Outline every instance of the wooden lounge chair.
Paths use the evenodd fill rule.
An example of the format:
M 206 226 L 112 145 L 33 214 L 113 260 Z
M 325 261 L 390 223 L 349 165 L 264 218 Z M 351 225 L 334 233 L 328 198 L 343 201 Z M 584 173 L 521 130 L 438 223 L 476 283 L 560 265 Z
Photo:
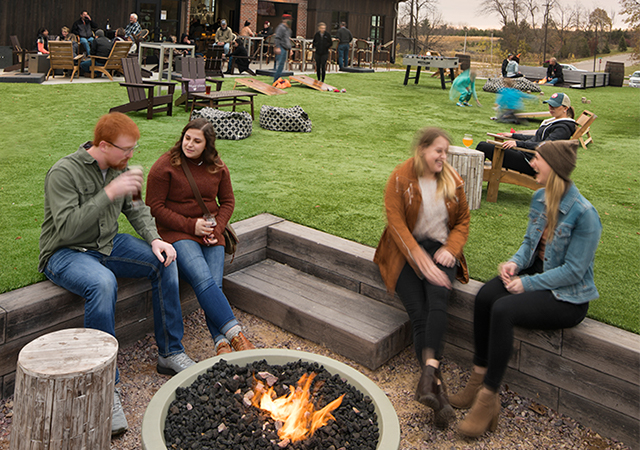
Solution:
M 24 68 L 28 68 L 28 54 L 37 53 L 37 51 L 30 51 L 22 48 L 19 42 L 18 36 L 14 35 L 10 36 L 12 50 L 13 60 L 13 65 L 4 69 L 5 72 L 15 71 L 20 70 L 20 72 L 24 72 Z
M 222 69 L 224 50 L 224 46 L 218 45 L 213 45 L 207 49 L 205 56 L 205 72 L 207 76 L 225 77 L 224 76 Z
M 503 168 L 504 152 L 502 145 L 504 141 L 510 139 L 496 134 L 486 133 L 495 139 L 486 141 L 490 144 L 494 145 L 493 157 L 490 168 L 485 167 L 483 174 L 483 181 L 488 181 L 487 192 L 487 202 L 496 202 L 500 183 L 507 183 L 525 187 L 535 190 L 540 189 L 542 186 L 538 184 L 533 176 L 510 170 Z M 522 151 L 534 154 L 535 150 L 531 150 L 515 147 L 512 150 Z
M 571 139 L 577 139 L 580 143 L 583 149 L 587 150 L 587 145 L 593 141 L 590 131 L 590 127 L 597 117 L 595 114 L 585 109 L 576 121 L 578 127 L 574 133 Z
M 46 76 L 46 81 L 51 74 L 55 79 L 55 70 L 58 69 L 71 71 L 71 75 L 70 82 L 72 82 L 75 75 L 79 70 L 79 62 L 83 57 L 83 55 L 78 55 L 74 57 L 73 52 L 73 43 L 70 41 L 53 41 L 49 43 L 49 52 L 50 68 Z
M 206 91 L 206 81 L 216 84 L 216 91 L 220 91 L 222 86 L 223 80 L 206 77 L 205 70 L 205 60 L 201 57 L 185 57 L 182 61 L 182 71 L 181 80 L 183 93 L 175 102 L 176 106 L 185 103 L 185 111 L 189 111 L 189 102 L 193 99 L 191 94 L 196 93 L 202 93 Z
M 147 119 L 152 119 L 154 112 L 157 113 L 167 111 L 168 116 L 172 116 L 173 96 L 175 88 L 175 83 L 156 81 L 142 80 L 141 71 L 137 58 L 122 58 L 122 69 L 124 73 L 125 81 L 119 85 L 127 87 L 130 102 L 110 109 L 110 112 L 121 112 L 125 113 L 133 111 L 147 110 Z M 167 95 L 154 96 L 154 88 L 158 86 L 167 86 L 169 91 Z M 158 106 L 164 106 L 160 108 L 155 108 Z
M 90 71 L 91 73 L 91 78 L 95 78 L 95 71 L 103 73 L 113 82 L 112 74 L 117 71 L 123 72 L 122 58 L 126 59 L 128 55 L 132 43 L 128 41 L 124 41 L 120 42 L 115 42 L 108 57 L 99 57 L 101 56 L 90 55 L 91 61 Z M 104 61 L 104 65 L 99 65 L 95 64 L 100 60 Z

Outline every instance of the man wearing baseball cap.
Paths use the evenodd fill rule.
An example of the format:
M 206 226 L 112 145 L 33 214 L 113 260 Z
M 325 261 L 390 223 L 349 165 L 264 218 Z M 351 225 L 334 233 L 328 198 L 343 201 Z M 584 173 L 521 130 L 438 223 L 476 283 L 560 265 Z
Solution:
M 215 37 L 217 45 L 224 45 L 224 53 L 225 55 L 229 53 L 231 44 L 234 40 L 234 36 L 232 30 L 228 27 L 225 19 L 222 19 L 220 28 L 216 32 Z
M 554 93 L 549 99 L 542 102 L 549 105 L 549 113 L 553 116 L 543 121 L 534 135 L 530 135 L 515 133 L 500 133 L 505 137 L 514 139 L 503 143 L 504 154 L 503 167 L 511 170 L 530 175 L 535 177 L 535 172 L 529 163 L 532 157 L 531 153 L 519 151 L 515 147 L 533 150 L 543 141 L 569 140 L 575 131 L 576 123 L 574 119 L 574 113 L 569 96 L 563 93 Z M 484 142 L 480 142 L 476 149 L 483 152 L 488 160 L 493 160 L 494 145 Z

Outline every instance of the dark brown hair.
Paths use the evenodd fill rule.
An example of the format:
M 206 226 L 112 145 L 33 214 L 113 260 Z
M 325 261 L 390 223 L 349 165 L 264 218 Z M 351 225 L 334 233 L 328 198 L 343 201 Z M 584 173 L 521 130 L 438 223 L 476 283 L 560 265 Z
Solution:
M 215 131 L 211 123 L 207 119 L 199 118 L 189 122 L 183 129 L 180 137 L 174 146 L 170 149 L 171 161 L 172 166 L 181 166 L 182 145 L 184 137 L 187 131 L 191 129 L 197 129 L 202 131 L 206 142 L 205 148 L 202 154 L 202 159 L 208 167 L 209 172 L 214 173 L 225 165 L 220 158 L 215 146 L 215 142 L 216 136 Z

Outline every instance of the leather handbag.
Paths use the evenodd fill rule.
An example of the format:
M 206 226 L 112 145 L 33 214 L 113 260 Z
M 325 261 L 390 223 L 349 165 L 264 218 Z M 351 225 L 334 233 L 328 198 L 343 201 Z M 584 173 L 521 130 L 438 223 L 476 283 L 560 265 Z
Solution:
M 197 201 L 205 216 L 211 214 L 203 200 L 199 190 L 188 166 L 188 163 L 185 156 L 181 154 L 181 165 Z M 239 240 L 237 235 L 230 224 L 227 224 L 223 233 L 223 236 L 225 240 L 225 253 L 229 254 L 233 256 L 236 252 Z

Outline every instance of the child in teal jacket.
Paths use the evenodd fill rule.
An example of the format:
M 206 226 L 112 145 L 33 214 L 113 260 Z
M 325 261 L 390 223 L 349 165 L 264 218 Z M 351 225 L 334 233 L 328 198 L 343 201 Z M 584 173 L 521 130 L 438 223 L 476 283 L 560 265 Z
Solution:
M 468 69 L 460 74 L 452 83 L 450 94 L 450 99 L 454 100 L 458 92 L 460 94 L 456 105 L 461 107 L 468 106 L 472 106 L 468 103 L 472 96 L 473 96 L 478 106 L 482 106 L 478 100 L 475 88 L 475 82 L 476 74 Z

